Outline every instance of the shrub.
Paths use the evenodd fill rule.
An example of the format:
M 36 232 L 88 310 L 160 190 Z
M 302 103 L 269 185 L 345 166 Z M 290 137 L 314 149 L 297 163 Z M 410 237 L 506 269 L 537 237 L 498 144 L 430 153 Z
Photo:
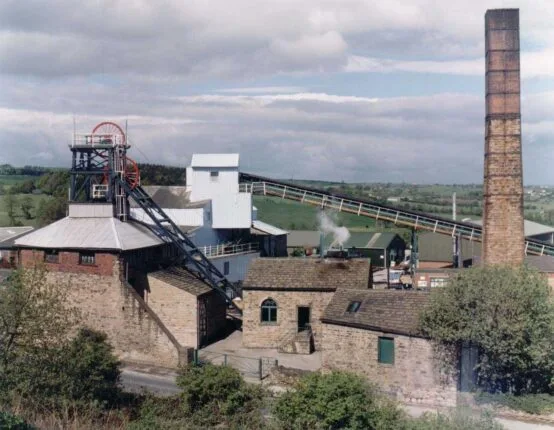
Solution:
M 391 402 L 378 395 L 373 387 L 368 384 L 365 380 L 353 374 L 342 372 L 333 372 L 329 374 L 312 373 L 302 378 L 294 389 L 285 393 L 278 399 L 274 408 L 274 413 L 285 429 L 384 429 L 397 429 L 403 423 L 403 413 Z
M 240 416 L 247 416 L 255 420 L 255 415 L 259 413 L 260 405 L 263 394 L 261 388 L 245 383 L 238 371 L 228 366 L 218 366 L 210 364 L 205 364 L 201 366 L 189 365 L 182 368 L 177 378 L 177 385 L 183 390 L 181 394 L 181 406 L 184 413 L 192 416 L 197 424 L 212 425 L 223 421 L 228 422 L 236 420 L 240 421 Z
M 7 430 L 34 430 L 35 428 L 27 423 L 20 417 L 19 417 L 7 412 L 0 411 L 0 429 Z

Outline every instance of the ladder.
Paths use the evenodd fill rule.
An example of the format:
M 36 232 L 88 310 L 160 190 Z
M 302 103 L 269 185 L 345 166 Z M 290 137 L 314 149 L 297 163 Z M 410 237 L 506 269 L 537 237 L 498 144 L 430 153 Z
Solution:
M 233 307 L 240 312 L 242 311 L 233 303 L 233 298 L 238 296 L 236 287 L 230 282 L 225 277 L 211 262 L 178 227 L 165 212 L 161 209 L 141 186 L 131 188 L 123 178 L 117 176 L 116 180 L 123 188 L 128 196 L 132 198 L 154 223 L 155 227 L 151 229 L 160 239 L 175 246 L 178 251 L 180 259 L 179 264 L 199 279 L 203 281 L 220 295 L 225 300 L 227 304 Z

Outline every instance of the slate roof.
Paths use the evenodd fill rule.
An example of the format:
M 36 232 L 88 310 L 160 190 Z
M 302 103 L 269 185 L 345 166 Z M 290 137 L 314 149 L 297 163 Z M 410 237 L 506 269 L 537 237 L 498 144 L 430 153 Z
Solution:
M 243 284 L 243 290 L 253 289 L 255 290 L 334 291 L 339 288 L 367 289 L 369 285 L 370 273 L 370 263 L 368 259 L 354 259 L 350 260 L 338 259 L 296 258 L 257 258 L 252 261 Z
M 421 336 L 418 329 L 419 323 L 419 314 L 429 301 L 430 296 L 428 292 L 420 291 L 374 290 L 348 290 L 337 290 L 326 309 L 322 318 L 322 322 L 332 324 L 342 325 L 389 333 L 417 336 Z M 362 302 L 357 312 L 347 313 L 348 305 L 354 301 Z
M 164 282 L 167 284 L 187 292 L 193 295 L 198 296 L 211 292 L 212 290 L 207 284 L 193 276 L 191 273 L 182 268 L 174 267 L 170 267 L 165 269 L 154 272 L 148 274 L 148 276 Z

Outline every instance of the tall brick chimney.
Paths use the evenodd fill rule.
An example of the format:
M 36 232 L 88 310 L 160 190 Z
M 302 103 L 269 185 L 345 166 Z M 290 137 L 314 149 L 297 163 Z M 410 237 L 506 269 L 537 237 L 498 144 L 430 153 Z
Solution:
M 486 115 L 483 205 L 483 264 L 521 264 L 524 259 L 523 195 L 521 142 L 520 79 L 519 30 L 519 9 L 496 9 L 487 11 L 485 17 L 486 60 Z

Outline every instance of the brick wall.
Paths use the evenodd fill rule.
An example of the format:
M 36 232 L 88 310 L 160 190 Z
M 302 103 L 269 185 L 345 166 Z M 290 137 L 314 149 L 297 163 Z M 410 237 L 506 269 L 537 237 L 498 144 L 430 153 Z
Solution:
M 486 114 L 483 207 L 483 260 L 485 264 L 522 264 L 524 257 L 523 199 L 521 143 L 520 96 L 519 27 L 519 13 L 517 9 L 505 10 L 488 10 L 485 17 L 486 47 Z
M 95 253 L 95 265 L 85 265 L 79 263 L 79 252 L 71 251 L 60 251 L 58 257 L 58 263 L 50 263 L 44 262 L 44 250 L 21 249 L 20 254 L 21 264 L 25 267 L 33 266 L 37 262 L 43 262 L 49 272 L 66 272 L 98 275 L 105 276 L 109 276 L 113 275 L 114 262 L 117 261 L 117 254 L 103 253 L 99 252 Z
M 302 291 L 277 291 L 243 290 L 243 346 L 247 347 L 274 348 L 279 347 L 286 337 L 297 330 L 298 306 L 311 306 L 310 320 L 316 349 L 321 349 L 321 341 L 322 325 L 320 320 L 325 309 L 333 296 L 334 292 Z M 260 319 L 261 313 L 261 303 L 268 298 L 272 298 L 277 304 L 277 323 L 261 323 Z
M 329 324 L 323 324 L 323 334 L 322 365 L 324 370 L 340 370 L 351 371 L 366 377 L 372 382 L 378 384 L 379 388 L 401 400 L 406 402 L 450 406 L 456 405 L 456 385 L 452 378 L 445 376 L 433 358 L 432 344 L 424 339 L 399 335 L 393 335 L 362 329 Z M 378 340 L 379 336 L 394 338 L 395 359 L 393 364 L 382 364 L 378 362 Z
M 78 273 L 70 273 L 63 271 L 53 271 L 47 274 L 50 281 L 67 285 L 70 291 L 69 304 L 77 307 L 80 311 L 80 318 L 81 324 L 106 333 L 118 356 L 123 360 L 167 367 L 176 367 L 179 363 L 187 360 L 187 351 L 172 340 L 158 320 L 147 309 L 139 296 L 119 281 L 119 262 L 114 258 L 111 270 L 113 276 L 102 276 L 94 274 Z M 25 253 L 27 264 L 30 260 L 29 254 Z

